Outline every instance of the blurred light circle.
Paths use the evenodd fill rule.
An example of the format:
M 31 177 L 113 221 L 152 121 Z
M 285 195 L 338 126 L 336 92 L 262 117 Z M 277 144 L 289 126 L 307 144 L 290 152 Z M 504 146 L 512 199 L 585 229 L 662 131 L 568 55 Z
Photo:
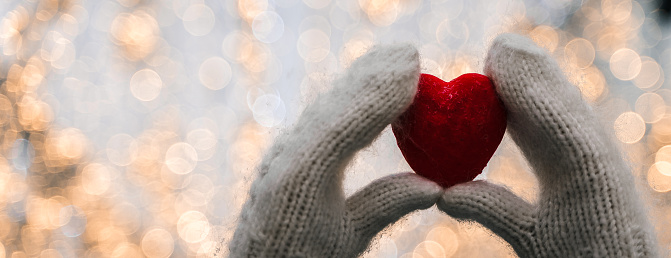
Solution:
M 174 241 L 170 233 L 164 229 L 159 228 L 155 228 L 147 232 L 142 239 L 141 243 L 141 247 L 142 251 L 147 257 L 156 258 L 162 258 L 169 257 L 173 253 L 174 249 Z
M 576 38 L 567 43 L 564 49 L 564 52 L 569 63 L 574 65 L 582 69 L 589 67 L 593 62 L 595 58 L 596 53 L 594 48 L 590 41 L 582 38 Z
M 52 67 L 59 69 L 63 69 L 67 68 L 74 62 L 76 54 L 75 48 L 71 41 L 64 37 L 58 32 L 49 32 L 43 41 L 42 46 L 42 50 L 44 50 L 41 55 L 42 59 L 51 62 Z
M 154 71 L 150 69 L 143 69 L 136 72 L 132 77 L 130 83 L 130 89 L 133 96 L 142 101 L 151 101 L 155 99 L 160 93 L 163 83 L 160 76 Z
M 657 171 L 666 176 L 671 176 L 671 162 L 663 161 L 659 161 L 661 162 L 655 162 L 655 164 Z
M 139 10 L 132 13 L 119 13 L 114 19 L 111 24 L 110 32 L 113 37 L 114 43 L 121 47 L 126 58 L 135 61 L 142 59 L 154 51 L 157 41 L 159 37 L 160 29 L 156 20 L 153 16 L 142 10 Z
M 242 18 L 248 21 L 252 19 L 262 12 L 266 10 L 269 4 L 267 0 L 239 0 L 237 4 L 239 13 Z
M 657 122 L 663 118 L 666 113 L 666 105 L 664 99 L 659 95 L 655 93 L 648 92 L 643 94 L 636 100 L 635 105 L 635 112 L 641 115 L 641 116 L 646 123 L 653 123 Z
M 276 41 L 283 35 L 284 31 L 284 23 L 282 18 L 275 12 L 266 11 L 261 13 L 255 17 L 252 23 L 252 30 L 255 37 L 260 41 L 266 43 L 272 43 Z
M 198 159 L 196 150 L 190 145 L 187 143 L 181 142 L 173 144 L 167 151 L 165 158 L 165 163 L 169 170 L 176 174 L 187 174 L 193 171 L 197 164 Z
M 356 37 L 351 39 L 346 43 L 341 52 L 339 58 L 341 63 L 343 67 L 347 67 L 355 60 L 367 52 L 374 44 L 374 40 L 364 36 Z
M 214 13 L 209 7 L 203 4 L 193 4 L 187 8 L 182 17 L 184 27 L 187 31 L 189 33 L 195 36 L 202 36 L 207 35 L 211 31 L 214 26 L 215 22 L 215 18 Z
M 210 232 L 211 227 L 207 218 L 203 213 L 196 211 L 187 211 L 180 216 L 176 226 L 180 237 L 187 243 L 198 243 L 206 239 Z
M 650 187 L 654 190 L 658 192 L 666 192 L 671 191 L 671 176 L 666 174 L 671 174 L 671 163 L 664 161 L 661 162 L 657 162 L 652 165 L 648 171 L 647 178 L 648 183 Z
M 614 127 L 616 136 L 621 142 L 628 143 L 633 143 L 638 142 L 642 138 L 645 133 L 646 129 L 645 122 L 642 117 L 638 114 L 633 112 L 625 112 L 618 116 L 614 123 Z
M 85 231 L 87 222 L 86 216 L 83 211 L 76 206 L 72 205 L 64 207 L 60 210 L 59 215 L 60 220 L 61 230 L 65 236 L 70 237 L 76 237 L 80 235 Z
M 655 162 L 659 162 L 663 161 L 671 163 L 671 145 L 665 145 L 656 152 L 655 158 Z
M 271 94 L 267 94 L 261 96 L 257 98 L 253 105 L 252 109 L 254 118 L 256 122 L 265 127 L 272 127 L 278 125 L 284 118 L 286 114 L 286 109 L 284 103 L 281 98 L 275 95 Z
M 245 33 L 239 30 L 235 30 L 228 33 L 224 39 L 222 43 L 221 49 L 225 57 L 226 57 L 235 62 L 239 63 L 243 58 L 242 54 L 240 51 L 244 48 L 248 48 L 248 46 L 252 44 L 252 39 Z
M 445 252 L 445 257 L 450 257 L 455 254 L 459 246 L 459 239 L 457 234 L 451 228 L 447 227 L 440 226 L 432 229 L 426 236 L 426 240 L 433 241 L 437 243 L 443 247 Z
M 540 46 L 544 48 L 550 52 L 550 53 L 554 52 L 558 44 L 559 38 L 558 34 L 551 26 L 542 25 L 534 28 L 530 33 L 530 37 Z
M 323 31 L 314 29 L 310 29 L 300 34 L 297 44 L 297 49 L 300 55 L 305 61 L 312 62 L 318 62 L 322 60 L 329 54 L 330 50 L 330 40 L 328 36 Z
M 213 149 L 217 146 L 217 136 L 210 130 L 202 128 L 192 130 L 188 133 L 186 141 L 196 150 L 198 155 L 199 161 L 203 161 L 211 158 L 214 153 Z
M 585 74 L 584 74 L 583 78 L 578 85 L 583 96 L 587 100 L 591 102 L 597 101 L 603 94 L 606 89 L 606 85 L 604 76 L 599 69 L 593 66 L 591 66 L 584 69 Z
M 612 0 L 603 0 L 601 2 L 602 12 L 605 18 L 609 19 L 611 21 L 616 23 L 620 23 L 625 21 L 631 16 L 632 10 L 632 1 Z
M 447 256 L 444 249 L 441 245 L 434 241 L 427 240 L 422 242 L 417 245 L 413 251 L 413 255 L 418 255 L 421 257 L 450 257 L 448 256 Z
M 240 62 L 241 62 L 245 69 L 255 73 L 259 73 L 266 70 L 270 59 L 272 55 L 271 51 L 266 44 L 254 41 L 254 42 L 248 45 L 242 46 L 239 50 L 240 52 L 238 56 Z
M 92 195 L 100 195 L 104 193 L 109 189 L 111 182 L 111 175 L 108 168 L 103 165 L 96 163 L 92 163 L 85 166 L 80 175 L 82 186 L 85 192 Z
M 255 102 L 258 98 L 269 93 L 266 93 L 263 88 L 257 87 L 253 87 L 247 91 L 246 98 L 248 108 L 252 110 Z
M 107 143 L 106 150 L 107 157 L 109 161 L 116 165 L 121 166 L 126 166 L 131 164 L 135 159 L 137 155 L 138 149 L 137 143 L 130 135 L 126 134 L 116 134 L 109 139 Z
M 635 77 L 633 81 L 635 85 L 641 89 L 646 90 L 654 90 L 663 84 L 658 82 L 663 81 L 663 72 L 660 66 L 653 58 L 647 57 L 642 57 L 641 59 L 642 61 L 640 73 Z
M 51 64 L 55 69 L 68 69 L 75 60 L 76 56 L 76 50 L 72 42 L 64 38 L 62 38 L 57 40 L 55 47 L 53 49 L 51 59 L 52 57 Z
M 390 25 L 396 21 L 401 10 L 399 0 L 388 0 L 384 1 L 374 0 L 358 0 L 359 4 L 362 10 L 367 14 L 370 21 L 374 24 L 378 26 L 386 26 Z
M 220 57 L 210 57 L 203 62 L 200 66 L 198 74 L 200 82 L 209 89 L 214 90 L 218 90 L 222 89 L 228 85 L 231 80 L 232 76 L 232 72 L 231 67 L 227 61 Z
M 633 49 L 623 48 L 618 50 L 611 56 L 610 61 L 610 69 L 614 76 L 619 79 L 625 81 L 634 79 L 638 75 L 641 70 L 642 64 L 640 56 Z

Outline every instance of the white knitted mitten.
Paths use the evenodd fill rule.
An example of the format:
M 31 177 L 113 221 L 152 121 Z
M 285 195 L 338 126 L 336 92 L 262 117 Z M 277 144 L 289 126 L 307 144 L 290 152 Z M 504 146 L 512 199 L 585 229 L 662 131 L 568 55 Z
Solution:
M 258 177 L 251 187 L 249 200 L 245 203 L 230 248 L 231 257 L 354 257 L 366 250 L 372 238 L 380 231 L 403 216 L 415 210 L 429 208 L 435 204 L 443 191 L 438 185 L 412 173 L 393 175 L 375 181 L 349 198 L 345 198 L 342 186 L 344 169 L 357 151 L 370 144 L 379 133 L 407 108 L 414 98 L 419 78 L 419 59 L 417 50 L 412 45 L 393 45 L 382 47 L 376 47 L 354 62 L 345 74 L 335 81 L 332 91 L 318 97 L 316 101 L 307 107 L 294 127 L 287 133 L 277 138 L 258 168 Z
M 539 181 L 541 191 L 538 203 L 533 206 L 502 187 L 480 181 L 466 183 L 449 188 L 438 202 L 439 209 L 456 218 L 477 221 L 507 241 L 520 257 L 654 257 L 658 255 L 653 231 L 636 191 L 632 174 L 617 147 L 600 125 L 591 108 L 583 99 L 577 87 L 568 82 L 558 65 L 545 51 L 523 36 L 507 34 L 496 38 L 488 54 L 485 65 L 485 73 L 493 82 L 508 112 L 508 127 L 510 135 L 526 156 Z

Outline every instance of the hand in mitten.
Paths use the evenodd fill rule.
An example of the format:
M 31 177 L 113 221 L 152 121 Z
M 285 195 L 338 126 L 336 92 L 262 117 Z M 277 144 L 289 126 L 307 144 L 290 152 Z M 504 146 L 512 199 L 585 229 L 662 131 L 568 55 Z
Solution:
M 230 248 L 231 257 L 353 257 L 366 250 L 371 239 L 380 231 L 411 211 L 428 208 L 434 205 L 444 190 L 438 185 L 412 173 L 393 175 L 375 181 L 346 200 L 342 187 L 344 169 L 357 151 L 370 144 L 377 135 L 409 106 L 416 92 L 419 76 L 418 50 L 409 45 L 394 45 L 383 47 L 376 47 L 354 62 L 345 74 L 334 82 L 333 89 L 308 106 L 292 130 L 278 138 L 263 159 L 258 169 L 258 177 L 251 187 L 249 200 L 245 203 Z
M 493 82 L 508 112 L 508 128 L 511 136 L 527 158 L 539 181 L 541 191 L 538 203 L 533 206 L 502 187 L 480 181 L 465 183 L 449 188 L 438 202 L 437 207 L 452 217 L 476 221 L 488 228 L 508 242 L 520 257 L 657 257 L 655 237 L 635 189 L 634 180 L 630 170 L 614 143 L 603 130 L 590 106 L 583 100 L 578 88 L 569 83 L 556 62 L 544 51 L 527 38 L 517 35 L 506 34 L 496 38 L 487 56 L 484 72 Z

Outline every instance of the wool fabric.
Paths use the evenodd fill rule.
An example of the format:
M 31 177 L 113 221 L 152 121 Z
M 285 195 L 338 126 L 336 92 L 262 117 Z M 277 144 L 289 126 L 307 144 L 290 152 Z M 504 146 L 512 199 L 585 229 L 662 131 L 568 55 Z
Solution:
M 569 82 L 553 58 L 529 39 L 520 35 L 504 34 L 494 40 L 485 62 L 485 73 L 493 82 L 508 112 L 508 131 L 529 162 L 540 184 L 539 202 L 531 205 L 503 187 L 480 181 L 466 183 L 447 189 L 437 204 L 442 211 L 456 218 L 479 222 L 507 241 L 520 257 L 658 257 L 658 252 L 654 233 L 636 189 L 631 170 L 609 134 L 603 129 L 589 104 L 584 101 L 578 88 Z
M 368 145 L 394 120 L 409 106 L 415 96 L 420 72 L 418 51 L 411 45 L 402 44 L 375 47 L 353 63 L 345 74 L 334 81 L 332 90 L 320 96 L 306 108 L 293 128 L 276 139 L 257 169 L 257 176 L 250 190 L 250 197 L 243 207 L 234 236 L 229 246 L 231 257 L 355 257 L 366 250 L 373 237 L 387 226 L 412 211 L 432 207 L 443 192 L 440 186 L 413 173 L 398 174 L 376 180 L 349 198 L 345 198 L 342 186 L 344 169 L 357 151 Z

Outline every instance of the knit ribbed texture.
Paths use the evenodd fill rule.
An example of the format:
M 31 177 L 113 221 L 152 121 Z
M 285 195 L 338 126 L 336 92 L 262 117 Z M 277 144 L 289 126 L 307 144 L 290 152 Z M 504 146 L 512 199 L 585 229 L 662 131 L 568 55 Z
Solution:
M 484 225 L 510 243 L 519 257 L 657 257 L 657 248 L 653 231 L 636 191 L 631 171 L 608 134 L 603 130 L 590 106 L 583 100 L 578 88 L 567 81 L 557 63 L 544 51 L 527 38 L 518 35 L 506 34 L 496 38 L 488 54 L 485 65 L 485 73 L 494 83 L 500 96 L 508 111 L 508 129 L 512 138 L 519 146 L 531 165 L 539 181 L 541 191 L 538 203 L 533 206 L 502 187 L 483 182 L 472 182 L 449 188 L 438 203 L 439 209 L 456 218 L 474 220 Z
M 435 204 L 443 190 L 436 184 L 412 173 L 401 174 L 379 179 L 346 200 L 342 187 L 344 169 L 355 153 L 372 142 L 376 136 L 408 107 L 415 95 L 419 77 L 418 51 L 412 45 L 394 45 L 374 48 L 353 63 L 346 74 L 334 81 L 333 89 L 308 106 L 292 129 L 278 138 L 265 156 L 258 169 L 258 176 L 252 185 L 249 200 L 245 203 L 230 248 L 231 257 L 354 257 L 366 250 L 372 238 L 387 226 L 413 210 L 428 208 Z

